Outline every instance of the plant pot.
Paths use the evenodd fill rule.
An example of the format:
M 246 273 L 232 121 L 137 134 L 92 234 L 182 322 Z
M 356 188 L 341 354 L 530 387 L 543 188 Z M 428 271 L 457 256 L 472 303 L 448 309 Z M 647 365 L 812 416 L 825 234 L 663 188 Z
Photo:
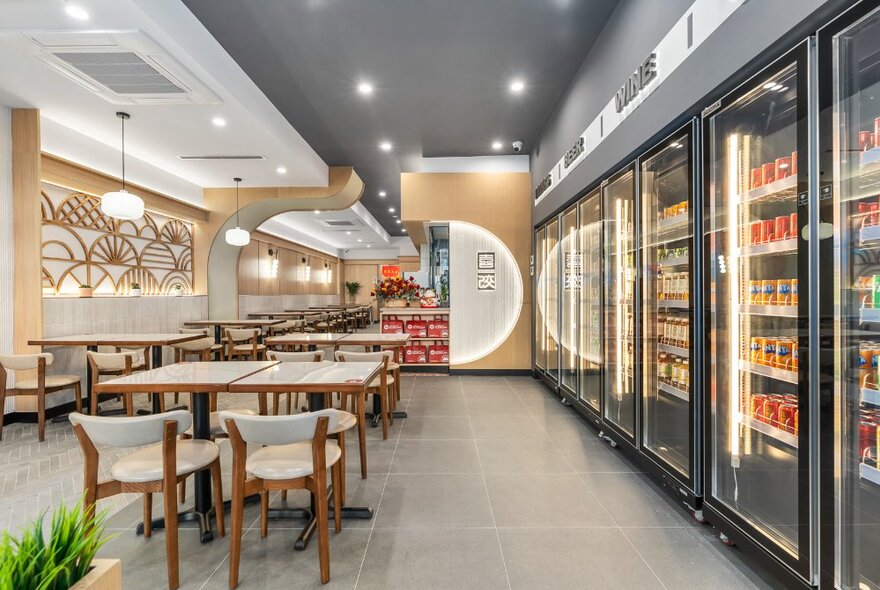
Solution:
M 122 590 L 121 565 L 120 559 L 93 559 L 90 570 L 85 577 L 71 587 L 70 590 Z
M 80 287 L 78 290 L 79 294 L 79 297 L 84 298 L 91 298 L 93 295 L 93 288 L 84 288 Z
M 131 289 L 130 291 L 130 295 L 134 297 L 139 297 L 143 294 L 141 289 Z
M 398 299 L 390 299 L 385 301 L 385 307 L 390 308 L 403 308 L 407 307 L 408 302 L 406 300 Z
M 170 294 L 174 297 L 179 297 L 183 295 L 183 290 L 181 289 L 171 289 Z

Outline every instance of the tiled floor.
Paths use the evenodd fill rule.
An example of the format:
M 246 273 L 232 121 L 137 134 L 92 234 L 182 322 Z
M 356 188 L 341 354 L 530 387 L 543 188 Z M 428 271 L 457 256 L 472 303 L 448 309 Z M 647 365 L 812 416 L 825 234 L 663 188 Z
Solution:
M 350 442 L 348 473 L 349 505 L 370 505 L 376 509 L 372 521 L 347 521 L 341 534 L 331 534 L 331 581 L 327 588 L 389 589 L 465 589 L 668 588 L 776 588 L 779 584 L 753 568 L 738 549 L 722 546 L 709 526 L 700 525 L 657 489 L 618 452 L 598 440 L 595 431 L 530 378 L 405 376 L 402 403 L 412 417 L 395 422 L 388 441 L 381 440 L 381 429 L 368 429 L 369 478 L 361 481 L 354 443 Z M 314 544 L 302 553 L 292 549 L 301 521 L 272 521 L 267 539 L 260 539 L 256 506 L 247 506 L 240 588 L 321 588 Z M 163 588 L 165 580 L 165 545 L 162 531 L 147 539 L 135 536 L 133 528 L 142 513 L 139 500 L 115 513 L 108 522 L 115 537 L 101 550 L 102 555 L 122 558 L 125 589 Z M 180 533 L 182 588 L 227 588 L 228 537 L 200 545 L 196 531 L 187 528 Z M 305 504 L 307 496 L 291 494 L 290 504 Z M 222 399 L 220 403 L 241 405 L 240 399 Z M 156 501 L 155 514 L 161 514 L 162 504 Z

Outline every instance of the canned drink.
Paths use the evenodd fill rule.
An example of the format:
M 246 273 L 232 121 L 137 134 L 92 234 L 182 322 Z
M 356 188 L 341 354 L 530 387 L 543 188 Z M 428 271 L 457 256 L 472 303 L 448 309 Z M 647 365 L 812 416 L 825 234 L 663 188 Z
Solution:
M 779 410 L 778 422 L 780 428 L 793 433 L 794 427 L 795 414 L 797 410 L 797 405 L 789 403 L 784 403 L 780 405 Z
M 751 396 L 750 413 L 752 418 L 763 421 L 764 411 L 764 404 L 766 403 L 767 397 L 765 394 L 761 394 L 752 394 Z
M 763 345 L 763 364 L 769 366 L 773 367 L 776 359 L 776 340 L 772 339 L 765 338 Z
M 797 174 L 798 169 L 797 164 L 797 154 L 798 152 L 796 150 L 792 152 L 791 157 L 791 174 L 793 175 Z
M 764 403 L 764 422 L 771 425 L 776 426 L 778 425 L 779 408 L 781 404 L 780 400 L 771 398 L 770 398 Z
M 791 281 L 791 302 L 793 305 L 798 303 L 798 279 L 794 277 Z
M 761 281 L 757 280 L 749 280 L 749 300 L 750 304 L 760 305 L 763 301 L 762 292 L 762 285 Z
M 776 281 L 772 280 L 762 280 L 762 305 L 770 305 L 775 303 Z
M 787 177 L 791 175 L 791 157 L 780 157 L 775 160 L 775 176 L 777 180 Z
M 862 346 L 864 347 L 860 347 L 859 365 L 860 387 L 864 388 L 876 382 L 876 378 L 872 371 L 872 359 L 873 353 L 872 349 Z
M 749 225 L 750 233 L 749 245 L 755 245 L 761 243 L 762 221 L 754 221 Z
M 789 226 L 790 219 L 789 215 L 776 216 L 774 227 L 774 239 L 781 240 L 791 237 Z
M 753 189 L 759 188 L 763 184 L 762 179 L 762 168 L 752 168 L 750 175 L 750 188 Z
M 777 340 L 775 348 L 775 353 L 774 366 L 778 368 L 787 369 L 791 362 L 791 344 L 789 340 Z
M 794 423 L 793 434 L 798 435 L 799 433 L 799 409 L 796 409 L 794 413 L 793 421 Z
M 766 163 L 761 166 L 762 176 L 762 184 L 765 185 L 772 183 L 776 180 L 775 175 L 775 163 Z
M 790 368 L 793 372 L 798 370 L 798 342 L 796 339 L 791 342 L 791 359 Z
M 776 292 L 776 303 L 779 305 L 791 305 L 791 281 L 788 279 L 780 279 L 777 281 Z
M 878 225 L 880 222 L 880 204 L 876 203 L 868 203 L 868 217 L 866 223 L 868 225 Z
M 760 243 L 766 243 L 771 242 L 774 238 L 773 234 L 775 227 L 775 220 L 762 220 L 761 223 L 761 228 Z
M 792 213 L 789 217 L 790 219 L 789 223 L 790 237 L 797 237 L 798 233 L 798 224 L 797 213 Z
M 873 449 L 873 456 L 876 457 L 877 429 L 877 424 L 872 421 L 861 421 L 859 425 L 860 456 L 865 457 L 867 453 Z
M 860 131 L 859 134 L 859 147 L 860 151 L 865 151 L 869 150 L 873 148 L 875 144 L 875 135 L 869 131 Z
M 874 308 L 880 308 L 880 275 L 873 275 L 872 280 L 872 299 Z
M 751 362 L 760 364 L 762 362 L 763 354 L 763 344 L 760 337 L 751 337 L 750 342 L 750 360 Z

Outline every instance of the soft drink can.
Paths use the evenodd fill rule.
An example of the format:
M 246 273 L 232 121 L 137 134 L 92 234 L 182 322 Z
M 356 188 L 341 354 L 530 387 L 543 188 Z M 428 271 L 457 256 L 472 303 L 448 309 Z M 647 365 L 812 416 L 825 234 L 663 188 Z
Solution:
M 762 184 L 762 168 L 752 168 L 750 175 L 750 188 L 753 189 L 759 188 Z
M 751 417 L 763 421 L 764 411 L 764 405 L 767 399 L 765 394 L 756 393 L 751 395 L 751 405 L 750 409 Z
M 776 159 L 775 164 L 775 176 L 777 180 L 787 177 L 791 175 L 791 157 L 781 157 Z
M 859 367 L 860 381 L 860 387 L 864 388 L 876 383 L 876 378 L 872 371 L 872 363 L 873 349 L 862 346 L 864 347 L 860 347 Z
M 795 414 L 797 410 L 797 405 L 789 403 L 780 404 L 778 421 L 779 423 L 779 427 L 789 432 L 794 432 L 794 424 Z
M 860 131 L 859 134 L 859 147 L 860 151 L 866 151 L 872 149 L 874 145 L 875 134 L 874 134 L 869 131 Z
M 749 280 L 749 300 L 750 304 L 762 304 L 763 299 L 762 292 L 762 282 L 758 280 Z
M 791 304 L 798 304 L 798 278 L 794 278 L 790 280 L 791 284 Z
M 791 281 L 787 279 L 780 279 L 777 281 L 776 294 L 776 303 L 779 305 L 791 305 Z
M 869 213 L 868 218 L 866 222 L 867 225 L 878 225 L 880 222 L 880 204 L 876 203 L 869 203 L 867 208 Z
M 796 409 L 794 413 L 794 423 L 793 434 L 798 435 L 799 433 L 799 409 Z
M 784 215 L 780 216 L 777 216 L 775 220 L 774 235 L 774 239 L 781 240 L 791 237 L 789 228 L 790 216 L 788 215 Z
M 797 152 L 796 150 L 792 152 L 791 157 L 791 174 L 793 175 L 797 174 L 798 169 L 797 164 Z
M 778 426 L 778 422 L 779 408 L 781 403 L 778 399 L 774 399 L 771 397 L 764 403 L 764 422 L 774 426 Z
M 770 305 L 775 303 L 775 299 L 776 281 L 772 280 L 762 280 L 762 305 Z
M 775 359 L 774 366 L 778 368 L 787 369 L 791 362 L 791 344 L 789 340 L 779 340 L 776 342 L 775 353 Z
M 763 344 L 760 338 L 756 337 L 751 337 L 750 342 L 750 360 L 751 362 L 760 364 L 762 360 L 763 350 Z
M 790 236 L 793 238 L 797 237 L 798 233 L 798 224 L 797 213 L 793 213 L 789 215 L 790 219 L 789 224 Z
M 764 339 L 763 354 L 763 364 L 769 366 L 773 367 L 776 359 L 776 340 L 772 339 Z
M 760 243 L 767 243 L 775 239 L 773 234 L 775 227 L 775 220 L 763 220 L 761 223 L 761 228 Z
M 863 457 L 873 449 L 872 455 L 876 458 L 877 428 L 877 424 L 872 421 L 861 421 L 859 425 L 860 456 Z
M 749 245 L 755 245 L 761 242 L 762 221 L 754 221 L 749 225 L 750 231 L 750 238 Z
M 763 164 L 761 168 L 762 172 L 762 184 L 765 185 L 772 183 L 776 180 L 775 175 L 775 162 L 773 163 L 767 163 Z
M 796 339 L 791 342 L 791 359 L 790 368 L 793 372 L 798 370 L 798 342 Z
M 873 308 L 880 308 L 880 274 L 872 276 L 872 290 Z

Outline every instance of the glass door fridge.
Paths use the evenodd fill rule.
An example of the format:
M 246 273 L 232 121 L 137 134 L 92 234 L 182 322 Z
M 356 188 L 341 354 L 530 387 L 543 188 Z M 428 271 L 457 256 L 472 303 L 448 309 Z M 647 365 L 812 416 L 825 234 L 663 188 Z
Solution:
M 545 275 L 546 257 L 546 226 L 540 226 L 535 233 L 535 243 L 534 256 L 535 266 L 534 270 L 535 280 L 535 299 L 534 336 L 535 340 L 534 353 L 534 361 L 535 369 L 539 374 L 544 372 L 546 368 L 547 333 L 545 323 L 544 303 L 546 299 L 546 279 Z
M 547 331 L 545 370 L 547 377 L 554 383 L 558 384 L 559 370 L 559 234 L 559 222 L 557 218 L 548 223 L 546 227 L 545 245 L 547 253 L 544 272 L 546 283 L 545 287 L 544 318 Z
M 641 225 L 642 307 L 642 448 L 652 459 L 693 493 L 695 409 L 694 357 L 692 350 L 695 298 L 693 294 L 696 283 L 694 271 L 694 132 L 692 123 L 670 136 L 640 158 Z
M 808 291 L 799 296 L 799 285 L 806 285 L 808 277 L 807 241 L 803 238 L 809 215 L 808 158 L 799 162 L 799 155 L 808 154 L 808 48 L 806 42 L 704 112 L 706 194 L 704 216 L 707 267 L 706 322 L 707 352 L 705 364 L 708 392 L 705 433 L 707 469 L 704 509 L 720 518 L 731 535 L 746 533 L 801 579 L 811 581 L 813 542 L 809 414 L 810 402 L 807 357 L 810 341 Z
M 560 386 L 563 391 L 574 398 L 577 394 L 578 366 L 578 308 L 582 277 L 581 262 L 581 254 L 578 237 L 578 209 L 576 204 L 561 215 L 561 255 L 562 275 L 560 301 L 560 337 L 559 341 L 561 349 Z
M 874 590 L 880 588 L 880 464 L 877 457 L 880 444 L 880 382 L 877 363 L 880 359 L 880 142 L 880 11 L 875 3 L 862 4 L 819 33 L 820 73 L 828 83 L 820 88 L 821 149 L 820 166 L 825 180 L 832 171 L 834 180 L 820 186 L 823 222 L 833 223 L 823 235 L 834 236 L 832 241 L 834 280 L 829 300 L 834 302 L 832 327 L 834 333 L 832 426 L 827 430 L 835 435 L 831 444 L 834 499 L 834 582 L 836 588 Z
M 636 319 L 636 291 L 635 202 L 636 179 L 634 167 L 632 164 L 611 177 L 602 187 L 604 220 L 603 247 L 604 277 L 604 333 L 606 370 L 603 385 L 603 418 L 609 426 L 635 445 L 636 399 L 635 393 Z
M 583 198 L 578 204 L 580 229 L 579 235 L 582 269 L 579 312 L 579 383 L 578 388 L 579 400 L 598 418 L 601 414 L 601 397 L 603 356 L 602 349 L 602 238 L 601 189 L 596 189 Z

